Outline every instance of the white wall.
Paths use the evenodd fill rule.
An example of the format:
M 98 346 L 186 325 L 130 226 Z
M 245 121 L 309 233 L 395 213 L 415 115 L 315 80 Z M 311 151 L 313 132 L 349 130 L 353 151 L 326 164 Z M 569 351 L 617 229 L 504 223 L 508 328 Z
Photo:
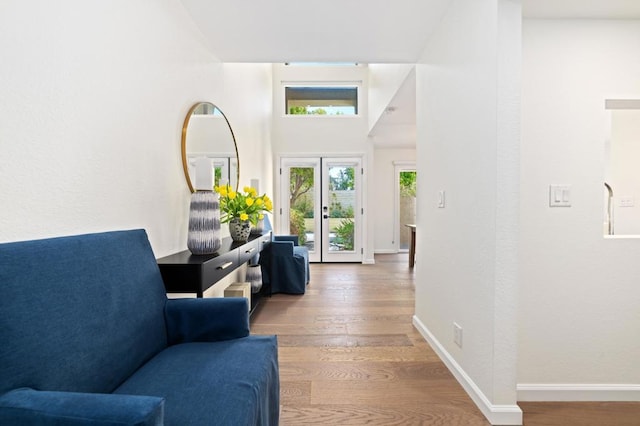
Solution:
M 206 43 L 179 1 L 102 2 L 98 4 L 68 0 L 54 3 L 44 1 L 6 4 L 0 17 L 0 50 L 2 54 L 0 88 L 0 142 L 2 153 L 0 164 L 3 206 L 0 216 L 0 242 L 90 232 L 141 227 L 147 230 L 155 253 L 158 257 L 186 248 L 186 241 L 189 192 L 183 176 L 180 152 L 180 136 L 185 115 L 192 104 L 199 101 L 212 101 L 223 110 L 230 121 L 238 141 L 241 160 L 241 185 L 248 185 L 251 178 L 259 178 L 266 189 L 271 182 L 271 65 L 221 64 L 210 52 Z
M 273 64 L 273 131 L 272 138 L 274 170 L 279 168 L 279 159 L 283 156 L 321 156 L 325 157 L 340 156 L 362 156 L 365 169 L 365 182 L 371 172 L 368 166 L 370 148 L 367 136 L 368 98 L 368 71 L 366 66 L 286 66 L 282 64 Z M 288 84 L 331 84 L 358 85 L 358 116 L 297 116 L 285 115 L 284 87 Z M 373 262 L 373 239 L 370 235 L 369 213 L 373 207 L 365 203 L 365 214 L 363 222 L 364 250 L 364 258 L 366 262 Z M 276 209 L 282 201 L 282 194 L 274 187 L 276 195 Z M 274 221 L 276 232 L 279 232 L 277 217 Z M 368 189 L 364 183 L 364 194 L 368 194 Z M 274 181 L 274 186 L 279 186 L 279 181 Z
M 194 101 L 217 99 L 223 93 L 218 82 L 222 66 L 206 49 L 205 44 L 178 0 L 90 2 L 67 0 L 59 1 L 4 2 L 0 16 L 0 51 L 2 55 L 0 87 L 0 177 L 3 208 L 0 217 L 0 242 L 89 232 L 141 227 L 147 229 L 156 257 L 185 248 L 189 194 L 182 172 L 180 152 L 180 135 L 185 114 Z
M 523 32 L 523 129 L 521 199 L 521 230 L 518 367 L 519 399 L 639 399 L 640 383 L 640 308 L 640 261 L 640 239 L 604 239 L 602 230 L 603 216 L 604 143 L 606 134 L 604 99 L 638 98 L 640 91 L 640 21 L 547 21 L 525 20 Z M 548 208 L 548 185 L 554 183 L 571 184 L 571 208 Z M 574 389 L 562 391 L 562 385 L 571 384 Z
M 521 424 L 522 414 L 516 403 L 516 299 L 518 215 L 519 109 L 520 6 L 517 0 L 454 0 L 417 67 L 417 146 L 418 198 L 415 324 L 447 364 L 489 420 L 495 424 Z M 463 327 L 463 341 L 461 349 L 453 341 L 453 322 Z M 445 190 L 445 208 L 437 208 L 437 193 Z
M 275 64 L 273 80 L 273 146 L 275 155 L 290 153 L 302 154 L 309 153 L 322 153 L 326 155 L 341 153 L 362 153 L 366 152 L 367 134 L 368 100 L 367 67 L 363 66 L 354 67 L 344 66 L 327 67 L 317 66 L 285 66 L 281 64 Z M 289 83 L 298 84 L 329 84 L 333 82 L 359 86 L 358 94 L 359 100 L 359 116 L 313 116 L 285 115 L 284 86 Z
M 401 149 L 379 148 L 374 150 L 374 164 L 371 179 L 373 179 L 373 195 L 375 207 L 373 220 L 374 224 L 374 249 L 376 253 L 397 253 L 400 243 L 400 237 L 397 233 L 396 222 L 394 215 L 394 207 L 397 203 L 395 196 L 398 190 L 395 185 L 396 181 L 394 162 L 416 162 L 416 149 Z
M 251 64 L 227 63 L 223 65 L 224 71 L 224 93 L 221 102 L 224 106 L 224 110 L 233 128 L 238 147 L 240 163 L 240 188 L 250 185 L 252 179 L 260 179 L 260 193 L 266 192 L 273 199 L 272 184 L 272 143 L 271 139 L 272 123 L 272 64 Z

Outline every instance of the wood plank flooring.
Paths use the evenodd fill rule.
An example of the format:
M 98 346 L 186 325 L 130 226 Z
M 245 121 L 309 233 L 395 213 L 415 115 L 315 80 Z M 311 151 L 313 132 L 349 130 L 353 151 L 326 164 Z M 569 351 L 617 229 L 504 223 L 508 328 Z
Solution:
M 461 425 L 489 425 L 450 373 L 411 324 L 414 307 L 413 271 L 409 270 L 407 256 L 377 256 L 375 265 L 343 264 L 311 264 L 311 284 L 303 296 L 275 295 L 262 303 L 252 317 L 251 331 L 255 334 L 278 334 L 281 383 L 281 425 Z
M 519 404 L 523 411 L 526 426 L 634 426 L 640 426 L 640 402 L 573 402 L 569 403 L 563 402 L 520 402 Z
M 482 414 L 411 323 L 414 310 L 414 273 L 408 266 L 408 256 L 402 255 L 376 255 L 376 265 L 344 264 L 311 264 L 311 283 L 305 295 L 275 295 L 262 301 L 251 319 L 251 333 L 256 334 L 278 334 L 281 389 L 281 425 L 398 425 L 457 426 L 490 425 Z M 526 426 L 553 426 L 592 425 L 615 426 L 640 425 L 638 405 L 614 406 L 560 404 L 556 406 L 528 404 L 524 404 Z M 616 423 L 615 413 L 621 412 L 637 423 Z

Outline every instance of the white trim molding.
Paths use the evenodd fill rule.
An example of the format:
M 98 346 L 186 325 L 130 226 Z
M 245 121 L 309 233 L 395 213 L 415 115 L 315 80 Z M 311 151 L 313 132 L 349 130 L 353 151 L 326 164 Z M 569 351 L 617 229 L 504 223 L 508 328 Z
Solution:
M 461 385 L 482 413 L 492 425 L 523 425 L 523 412 L 517 404 L 511 405 L 496 405 L 491 403 L 481 390 L 427 328 L 414 314 L 413 319 L 413 324 L 425 339 Z
M 550 401 L 554 402 L 567 401 L 628 401 L 635 402 L 640 401 L 640 384 L 517 384 L 517 391 L 518 401 L 528 402 L 539 401 Z
M 376 249 L 375 251 L 374 249 L 374 254 L 397 254 L 398 252 L 397 250 L 393 249 Z

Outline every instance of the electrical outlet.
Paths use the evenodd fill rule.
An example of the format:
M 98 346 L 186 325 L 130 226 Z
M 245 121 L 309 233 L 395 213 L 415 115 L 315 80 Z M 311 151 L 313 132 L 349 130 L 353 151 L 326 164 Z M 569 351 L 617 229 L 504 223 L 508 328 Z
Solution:
M 458 345 L 461 349 L 462 347 L 463 330 L 461 326 L 454 322 L 453 324 L 454 328 L 454 343 Z

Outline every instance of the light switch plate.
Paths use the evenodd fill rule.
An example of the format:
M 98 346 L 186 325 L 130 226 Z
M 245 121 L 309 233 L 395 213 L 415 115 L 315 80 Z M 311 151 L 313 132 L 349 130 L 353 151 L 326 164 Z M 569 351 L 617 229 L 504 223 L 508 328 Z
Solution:
M 549 185 L 549 207 L 571 207 L 571 185 L 554 185 Z
M 439 192 L 438 190 L 438 205 L 437 203 L 438 208 L 444 208 L 445 206 L 445 192 L 444 190 L 440 190 Z
M 622 207 L 634 207 L 634 198 L 632 197 L 621 197 L 620 199 L 619 206 Z

